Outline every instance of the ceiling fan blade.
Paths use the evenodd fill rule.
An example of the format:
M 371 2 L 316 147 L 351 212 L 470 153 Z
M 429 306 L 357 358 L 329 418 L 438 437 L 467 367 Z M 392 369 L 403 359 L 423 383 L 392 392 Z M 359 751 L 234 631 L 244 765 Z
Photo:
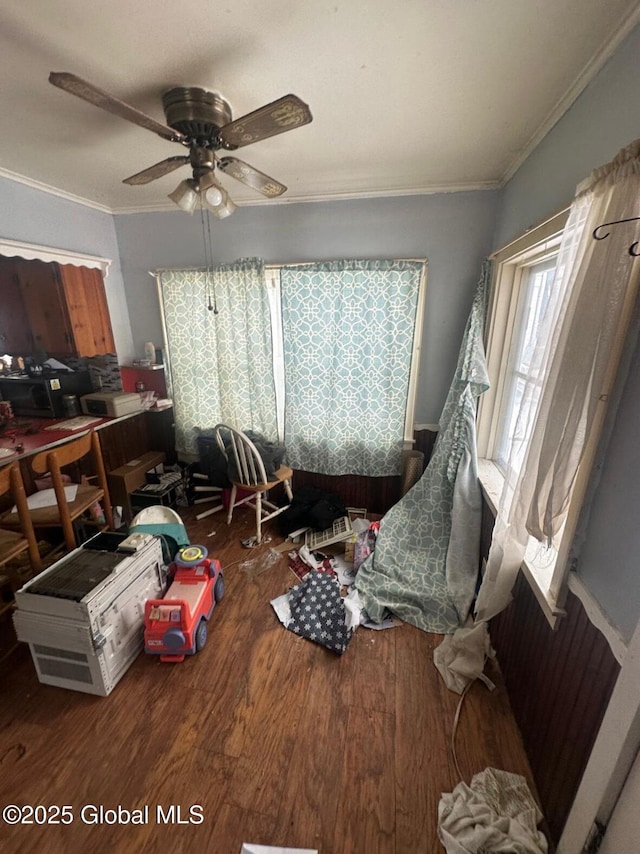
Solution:
M 312 116 L 309 107 L 295 95 L 289 94 L 225 125 L 220 131 L 220 138 L 224 146 L 228 149 L 234 149 L 296 128 L 311 122 Z
M 226 174 L 247 185 L 258 191 L 268 198 L 273 198 L 282 195 L 287 189 L 287 187 L 269 176 L 252 167 L 244 162 L 233 157 L 223 157 L 218 162 L 218 168 Z
M 73 74 L 64 72 L 51 72 L 49 76 L 49 82 L 66 92 L 74 95 L 96 106 L 153 132 L 170 141 L 183 142 L 184 135 L 168 126 L 158 122 L 144 113 L 129 105 L 81 78 Z
M 140 185 L 148 183 L 173 171 L 189 162 L 189 156 L 172 156 L 150 167 L 123 180 L 123 183 L 131 185 Z

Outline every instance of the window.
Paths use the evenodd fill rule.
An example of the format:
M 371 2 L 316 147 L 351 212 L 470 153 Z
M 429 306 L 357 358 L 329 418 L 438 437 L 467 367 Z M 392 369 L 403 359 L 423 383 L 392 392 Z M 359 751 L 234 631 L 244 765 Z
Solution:
M 625 343 L 639 278 L 622 234 L 605 247 L 593 248 L 594 232 L 612 207 L 610 184 L 604 181 L 595 190 L 577 195 L 572 207 L 495 254 L 487 336 L 487 366 L 492 388 L 482 398 L 478 416 L 478 445 L 480 481 L 497 518 L 486 576 L 484 599 L 476 611 L 482 615 L 495 614 L 508 603 L 508 593 L 521 567 L 552 626 L 561 613 L 576 531 Z M 620 196 L 627 186 L 621 181 Z
M 565 211 L 508 246 L 496 255 L 494 262 L 487 334 L 487 363 L 491 387 L 481 399 L 478 418 L 478 446 L 480 479 L 487 499 L 493 510 L 497 511 L 505 483 L 515 488 L 525 453 L 530 440 L 547 366 L 544 356 L 545 346 L 554 331 L 553 320 L 557 306 L 562 297 L 565 278 L 557 268 L 560 243 L 569 212 Z M 547 547 L 531 536 L 526 552 L 523 567 L 547 616 L 553 623 L 562 610 L 550 595 L 564 529 Z
M 274 338 L 274 370 L 279 417 L 291 466 L 328 475 L 354 474 L 383 477 L 400 473 L 402 449 L 413 439 L 413 416 L 424 301 L 425 261 L 344 260 L 271 268 L 268 276 Z
M 536 345 L 542 332 L 543 322 L 550 309 L 550 304 L 561 288 L 554 286 L 557 258 L 557 252 L 545 260 L 532 263 L 521 270 L 522 282 L 519 291 L 512 344 L 508 355 L 502 400 L 498 422 L 494 458 L 503 475 L 512 480 L 519 473 L 525 449 L 531 434 L 531 420 L 517 417 L 523 412 L 535 412 L 539 400 L 543 377 L 539 375 L 536 364 Z M 523 400 L 526 395 L 529 399 Z
M 198 433 L 221 421 L 273 436 L 277 433 L 287 446 L 289 461 L 294 468 L 328 475 L 355 474 L 371 476 L 399 475 L 402 451 L 413 440 L 413 417 L 424 309 L 426 261 L 405 260 L 338 261 L 265 268 L 256 258 L 206 271 L 157 271 L 172 381 L 178 450 L 185 455 L 195 453 Z M 206 310 L 215 291 L 219 314 Z

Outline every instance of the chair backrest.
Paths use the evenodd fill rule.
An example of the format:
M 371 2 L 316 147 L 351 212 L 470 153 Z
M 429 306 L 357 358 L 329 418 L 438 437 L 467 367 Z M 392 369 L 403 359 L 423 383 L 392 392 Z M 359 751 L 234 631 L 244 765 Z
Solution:
M 229 425 L 219 424 L 214 429 L 214 434 L 219 447 L 229 462 L 233 459 L 238 477 L 237 482 L 249 486 L 255 486 L 268 483 L 263 461 L 258 450 L 252 441 L 241 431 Z
M 51 473 L 54 484 L 59 477 L 62 468 L 90 454 L 97 479 L 102 489 L 108 494 L 107 481 L 98 434 L 93 430 L 86 434 L 49 450 L 40 452 L 32 458 L 31 467 L 34 473 L 39 474 Z
M 11 472 L 15 465 L 5 465 L 0 468 L 0 496 L 4 495 L 11 490 Z
M 31 467 L 34 472 L 41 475 L 51 471 L 52 464 L 61 468 L 84 457 L 93 450 L 93 437 L 97 438 L 97 433 L 91 432 L 50 449 L 41 452 L 32 457 Z
M 93 430 L 86 434 L 54 448 L 35 455 L 31 463 L 32 470 L 37 474 L 50 473 L 57 504 L 67 545 L 70 549 L 74 547 L 75 540 L 65 494 L 61 469 L 66 466 L 91 454 L 93 468 L 97 477 L 98 485 L 103 494 L 104 510 L 109 527 L 113 527 L 113 519 L 105 468 L 98 434 Z
M 10 492 L 15 502 L 23 536 L 27 541 L 30 561 L 34 573 L 39 571 L 41 567 L 41 562 L 31 518 L 28 507 L 25 489 L 19 465 L 14 463 L 0 468 L 0 496 Z

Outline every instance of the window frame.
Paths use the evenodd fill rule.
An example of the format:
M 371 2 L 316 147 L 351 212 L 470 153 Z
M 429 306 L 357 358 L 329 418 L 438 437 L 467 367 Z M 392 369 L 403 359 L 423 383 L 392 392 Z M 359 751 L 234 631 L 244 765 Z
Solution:
M 506 423 L 517 406 L 512 405 L 519 379 L 526 384 L 530 383 L 541 390 L 543 383 L 542 379 L 537 381 L 532 376 L 531 371 L 522 370 L 517 363 L 518 356 L 522 357 L 524 346 L 526 320 L 525 313 L 531 306 L 531 299 L 524 300 L 525 295 L 530 297 L 532 290 L 532 271 L 537 270 L 546 274 L 551 271 L 555 273 L 557 257 L 555 249 L 518 266 L 518 276 L 519 280 L 515 314 L 508 361 L 504 366 L 504 376 L 499 414 L 495 421 L 496 432 L 493 451 L 493 458 L 500 469 L 506 474 L 512 449 L 510 443 Z
M 567 208 L 492 255 L 494 263 L 485 339 L 488 372 L 493 388 L 482 397 L 478 412 L 478 439 L 479 479 L 487 501 L 495 515 L 499 505 L 504 477 L 492 460 L 496 432 L 495 420 L 498 416 L 506 371 L 505 347 L 511 340 L 514 330 L 509 326 L 517 303 L 518 271 L 525 263 L 550 251 L 560 243 L 569 215 Z M 552 628 L 565 613 L 563 606 L 573 577 L 572 568 L 577 558 L 573 550 L 581 514 L 590 486 L 591 475 L 598 455 L 603 452 L 600 443 L 607 420 L 615 417 L 615 406 L 609 407 L 610 400 L 615 400 L 620 368 L 628 341 L 628 334 L 636 300 L 636 288 L 629 288 L 620 316 L 620 320 L 590 433 L 586 440 L 574 483 L 565 520 L 553 544 L 556 554 L 552 571 L 535 560 L 541 545 L 531 537 L 522 565 L 523 572 Z
M 507 378 L 510 352 L 516 336 L 515 322 L 519 299 L 527 268 L 557 254 L 569 213 L 567 208 L 525 234 L 494 254 L 485 337 L 486 359 L 491 388 L 481 396 L 478 409 L 477 426 L 478 472 L 484 495 L 493 513 L 497 514 L 505 476 L 494 461 Z M 598 427 L 590 437 L 572 496 L 566 522 L 551 549 L 556 552 L 552 570 L 536 557 L 540 544 L 532 537 L 521 568 L 552 628 L 565 612 L 563 606 L 566 595 L 570 550 L 585 492 L 588 475 L 600 432 Z

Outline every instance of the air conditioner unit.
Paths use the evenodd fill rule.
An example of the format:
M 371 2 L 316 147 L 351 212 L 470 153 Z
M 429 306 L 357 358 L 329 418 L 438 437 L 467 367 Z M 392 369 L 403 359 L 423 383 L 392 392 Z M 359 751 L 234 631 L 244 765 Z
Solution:
M 160 538 L 149 535 L 143 546 L 133 553 L 119 550 L 127 535 L 103 533 L 97 535 L 41 573 L 16 592 L 16 610 L 13 618 L 18 639 L 28 643 L 39 680 L 42 683 L 103 696 L 110 693 L 143 647 L 144 602 L 162 594 L 166 574 Z

